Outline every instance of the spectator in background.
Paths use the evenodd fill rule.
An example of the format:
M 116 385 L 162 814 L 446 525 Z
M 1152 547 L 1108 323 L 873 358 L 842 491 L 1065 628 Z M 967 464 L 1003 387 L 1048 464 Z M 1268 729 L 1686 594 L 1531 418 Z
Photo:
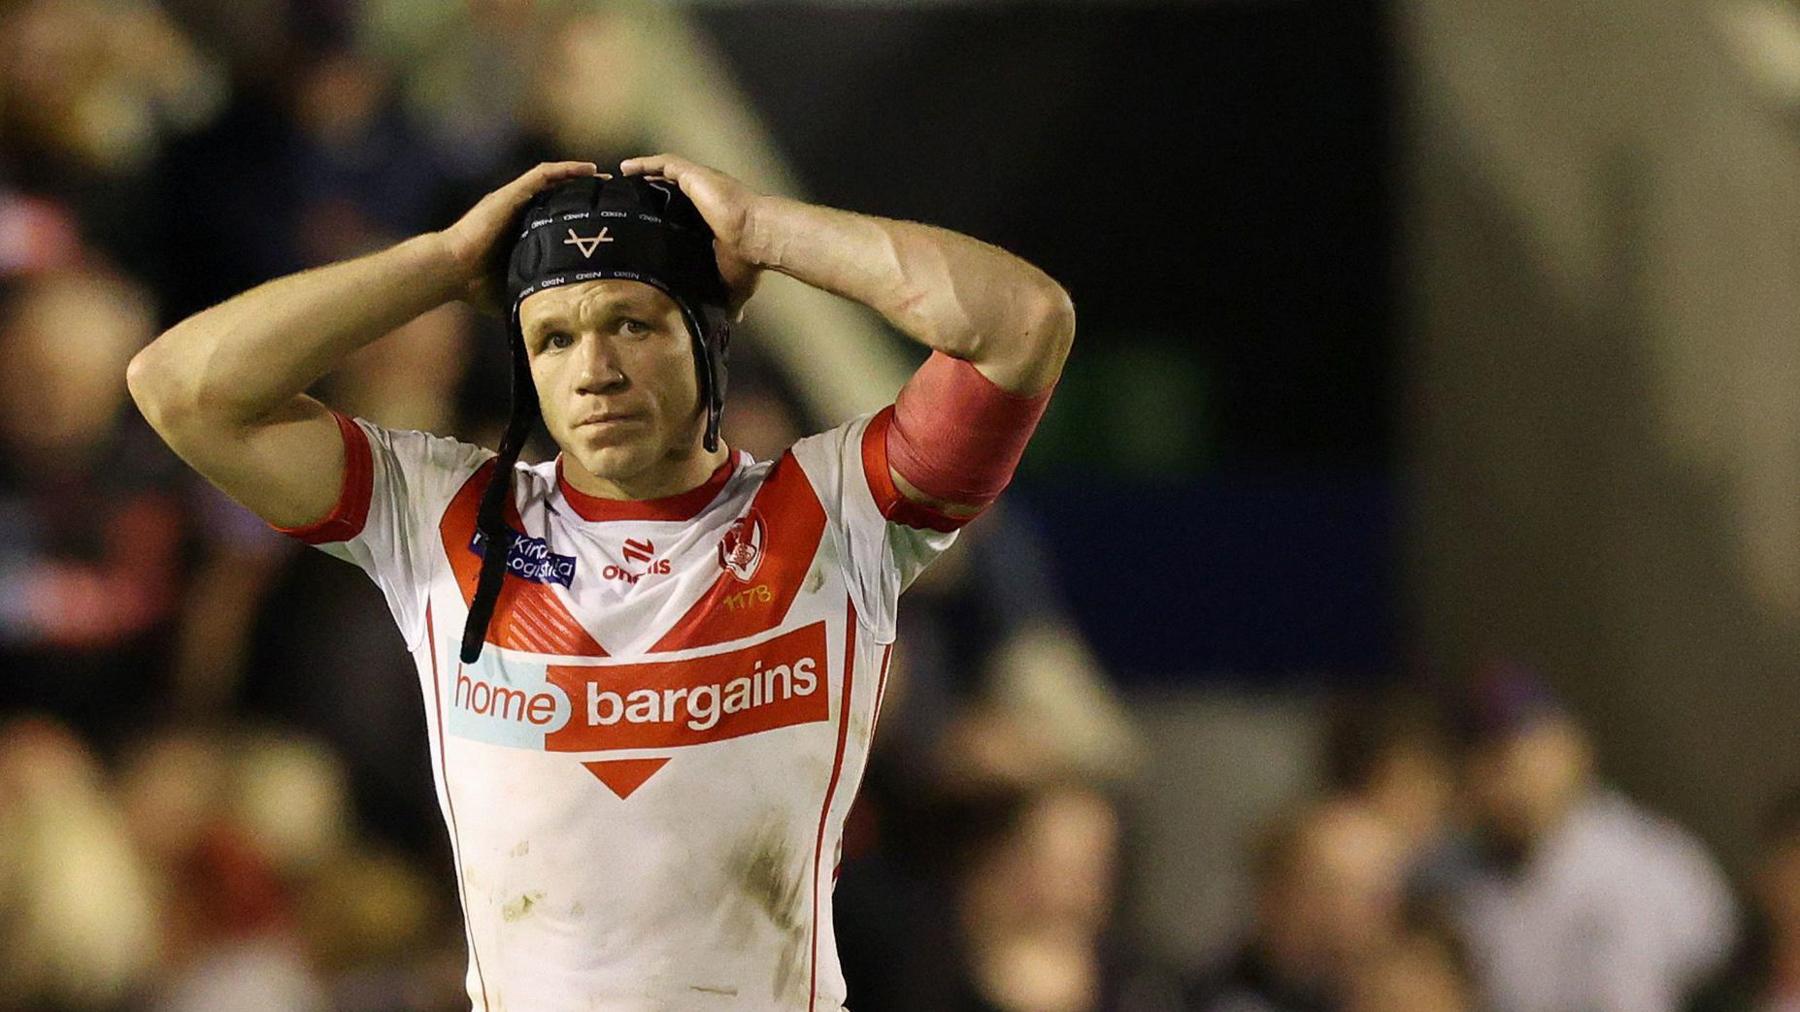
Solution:
M 18 280 L 0 312 L 0 445 L 0 671 L 0 707 L 41 709 L 62 716 L 86 732 L 106 734 L 118 723 L 136 723 L 132 708 L 145 706 L 168 657 L 183 584 L 184 521 L 172 456 L 158 450 L 149 430 L 130 424 L 123 410 L 126 392 L 121 369 L 154 333 L 155 320 L 148 296 L 125 280 L 91 271 L 63 271 Z
M 1750 930 L 1734 963 L 1692 1005 L 1692 1012 L 1793 1012 L 1800 1009 L 1800 791 L 1794 791 L 1775 804 L 1766 821 L 1752 884 L 1756 906 Z
M 937 921 L 909 939 L 894 939 L 892 951 L 912 973 L 892 975 L 861 997 L 851 995 L 852 1007 L 947 1012 L 1175 1012 L 1178 994 L 1153 970 L 1117 943 L 1113 928 L 1121 823 L 1112 801 L 1103 793 L 1078 783 L 1066 782 L 1023 787 L 1000 784 L 940 798 L 917 818 L 938 847 L 937 864 L 944 888 Z
M 1763 853 L 1756 879 L 1756 896 L 1765 934 L 1764 954 L 1755 985 L 1756 998 L 1752 1007 L 1761 1012 L 1790 1012 L 1800 1008 L 1800 791 L 1785 799 L 1772 814 L 1764 839 Z
M 0 1006 L 8 1008 L 122 1009 L 126 1000 L 147 985 L 159 953 L 154 876 L 133 847 L 125 818 L 107 789 L 98 761 L 76 737 L 51 722 L 27 718 L 0 727 Z
M 1390 963 L 1419 963 L 1432 948 L 1456 949 L 1453 919 L 1444 908 L 1448 884 L 1460 878 L 1469 859 L 1457 836 L 1464 819 L 1451 732 L 1440 706 L 1415 687 L 1401 686 L 1369 696 L 1343 699 L 1328 727 L 1325 754 L 1327 783 L 1331 790 L 1359 800 L 1396 832 L 1405 856 L 1405 918 L 1412 929 L 1437 938 L 1442 945 L 1401 946 Z
M 1104 978 L 1099 941 L 1110 917 L 1118 825 L 1110 804 L 1091 792 L 1061 788 L 1021 798 L 991 836 L 974 842 L 956 879 L 958 915 L 968 965 L 969 1007 L 1044 1012 L 1100 1008 Z
M 143 185 L 152 162 L 171 136 L 193 130 L 217 115 L 227 93 L 224 75 L 206 59 L 156 3 L 110 3 L 103 0 L 21 0 L 0 6 L 0 141 L 8 182 L 24 190 L 59 199 L 74 210 L 84 232 L 136 275 L 146 276 L 166 258 L 154 188 Z
M 310 743 L 267 736 L 171 735 L 151 741 L 135 758 L 127 778 L 126 807 L 145 853 L 155 861 L 167 880 L 160 918 L 166 950 L 164 972 L 151 1007 L 157 1012 L 195 1012 L 231 1008 L 310 1012 L 327 1008 L 326 992 L 295 926 L 296 901 L 309 871 L 346 841 L 341 778 L 332 759 Z
M 82 252 L 79 228 L 70 209 L 63 202 L 20 192 L 0 181 L 0 278 L 74 268 Z
M 462 936 L 445 905 L 434 902 L 429 880 L 415 865 L 357 835 L 349 813 L 345 771 L 334 755 L 317 742 L 292 733 L 241 729 L 159 731 L 127 751 L 118 792 L 136 851 L 159 878 L 161 963 L 149 1006 L 159 1012 L 333 1009 L 387 1011 L 452 1008 L 460 997 Z
M 1652 815 L 1595 780 L 1593 751 L 1583 729 L 1534 673 L 1514 665 L 1495 665 L 1478 677 L 1469 714 L 1474 741 L 1469 760 L 1469 791 L 1476 831 L 1473 860 L 1453 886 L 1448 905 L 1466 940 L 1485 1006 L 1500 1012 L 1565 1012 L 1572 1009 L 1647 1012 L 1679 1009 L 1691 989 L 1719 967 L 1733 945 L 1733 901 L 1720 872 L 1702 846 L 1682 828 Z
M 147 715 L 174 710 L 189 687 L 214 679 L 213 668 L 239 664 L 250 608 L 240 606 L 244 577 L 258 571 L 277 542 L 251 515 L 187 474 L 125 404 L 124 364 L 156 331 L 151 300 L 137 284 L 95 268 L 73 268 L 18 276 L 0 303 L 0 403 L 0 671 L 0 708 L 40 710 L 66 720 L 105 750 Z
M 1222 970 L 1193 989 L 1190 1006 L 1203 1012 L 1311 1012 L 1344 1007 L 1359 979 L 1379 959 L 1387 960 L 1402 942 L 1402 886 L 1405 868 L 1405 844 L 1399 833 L 1365 804 L 1340 799 L 1321 802 L 1278 822 L 1265 835 L 1254 854 L 1255 916 L 1251 937 Z M 1372 979 L 1361 982 L 1367 994 L 1384 993 L 1385 982 Z
M 1351 975 L 1345 1012 L 1470 1012 L 1474 1007 L 1470 981 L 1449 940 L 1439 932 L 1423 928 L 1412 928 L 1403 933 L 1396 941 L 1367 956 Z
M 224 91 L 218 74 L 159 7 L 152 3 L 111 3 L 100 0 L 25 0 L 7 4 L 0 18 L 0 127 L 8 149 L 37 167 L 43 178 L 74 175 L 79 183 L 120 176 L 142 169 L 156 153 L 165 131 L 190 128 L 216 112 Z
M 1418 691 L 1400 690 L 1344 703 L 1331 723 L 1326 747 L 1327 779 L 1332 789 L 1359 798 L 1397 832 L 1413 869 L 1432 862 L 1447 841 L 1456 791 L 1456 771 L 1449 736 L 1437 709 Z

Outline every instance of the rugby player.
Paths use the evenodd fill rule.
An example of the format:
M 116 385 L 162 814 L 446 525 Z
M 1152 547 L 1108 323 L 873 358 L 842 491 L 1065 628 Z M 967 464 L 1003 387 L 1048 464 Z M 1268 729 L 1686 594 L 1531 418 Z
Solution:
M 133 397 L 156 431 L 195 469 L 276 528 L 359 566 L 378 584 L 418 666 L 439 802 L 451 840 L 469 949 L 467 989 L 475 1010 L 764 1008 L 840 1010 L 846 993 L 833 942 L 831 907 L 841 828 L 862 774 L 885 688 L 899 594 L 1006 485 L 1068 356 L 1075 321 L 1067 293 L 1039 269 L 995 247 L 941 228 L 862 215 L 755 192 L 730 176 L 671 154 L 629 159 L 608 175 L 589 162 L 543 163 L 485 197 L 453 225 L 370 255 L 274 280 L 182 321 L 140 352 L 127 373 Z M 931 352 L 891 405 L 799 441 L 775 460 L 758 461 L 718 440 L 730 325 L 764 269 L 866 304 Z M 503 311 L 514 350 L 514 419 L 498 453 L 450 438 L 392 430 L 338 413 L 302 392 L 353 352 L 423 312 L 456 298 Z M 539 416 L 561 453 L 541 465 L 516 462 L 524 435 Z

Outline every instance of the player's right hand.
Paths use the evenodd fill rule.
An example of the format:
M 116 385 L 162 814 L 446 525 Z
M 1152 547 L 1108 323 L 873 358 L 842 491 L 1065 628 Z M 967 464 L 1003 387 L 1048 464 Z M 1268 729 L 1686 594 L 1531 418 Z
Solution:
M 514 180 L 486 195 L 455 223 L 439 233 L 466 281 L 463 300 L 484 311 L 497 314 L 501 311 L 502 279 L 497 260 L 509 248 L 502 233 L 509 228 L 526 203 L 539 192 L 563 181 L 597 174 L 597 164 L 585 161 L 542 162 Z

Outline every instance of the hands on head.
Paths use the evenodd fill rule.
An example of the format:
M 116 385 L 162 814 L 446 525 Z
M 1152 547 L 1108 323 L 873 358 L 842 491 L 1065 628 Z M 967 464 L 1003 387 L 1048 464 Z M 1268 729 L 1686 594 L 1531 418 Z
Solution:
M 510 182 L 487 194 L 455 223 L 439 233 L 466 280 L 463 299 L 482 311 L 496 314 L 501 311 L 500 272 L 496 269 L 496 259 L 505 256 L 509 248 L 505 232 L 528 201 L 538 193 L 566 180 L 599 174 L 596 163 L 585 161 L 542 162 Z
M 659 154 L 628 159 L 620 164 L 623 173 L 664 179 L 676 183 L 695 205 L 714 233 L 717 264 L 731 294 L 730 310 L 737 315 L 756 288 L 762 270 L 745 250 L 753 215 L 763 196 L 727 174 L 671 154 Z M 487 194 L 455 223 L 441 233 L 449 253 L 467 277 L 464 300 L 489 313 L 501 311 L 496 260 L 506 254 L 505 232 L 529 199 L 560 182 L 585 176 L 612 177 L 587 160 L 540 163 L 507 184 Z
M 626 175 L 641 175 L 675 182 L 696 207 L 715 234 L 715 253 L 721 274 L 731 294 L 731 311 L 741 316 L 742 307 L 753 293 L 760 278 L 761 266 L 749 248 L 756 210 L 765 197 L 728 174 L 673 154 L 663 153 L 626 159 L 619 168 Z

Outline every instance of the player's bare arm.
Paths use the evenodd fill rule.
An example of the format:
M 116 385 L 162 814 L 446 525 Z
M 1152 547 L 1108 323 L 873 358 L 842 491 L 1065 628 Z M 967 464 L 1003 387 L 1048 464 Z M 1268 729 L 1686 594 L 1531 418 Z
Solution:
M 622 162 L 621 171 L 661 175 L 676 181 L 706 217 L 725 252 L 751 267 L 771 269 L 874 308 L 903 333 L 931 348 L 971 362 L 1003 389 L 1028 396 L 1049 387 L 1059 375 L 1074 335 L 1074 312 L 1067 292 L 1043 271 L 1000 248 L 943 228 L 861 214 L 758 193 L 726 174 L 666 153 Z
M 190 465 L 263 519 L 282 527 L 302 527 L 328 515 L 339 495 L 344 471 L 344 447 L 330 410 L 302 392 L 353 352 L 426 311 L 458 298 L 489 307 L 493 304 L 491 251 L 518 211 L 533 194 L 560 181 L 594 173 L 592 162 L 543 163 L 485 197 L 449 229 L 412 238 L 380 252 L 273 280 L 186 319 L 157 338 L 131 361 L 127 378 L 134 401 L 157 432 Z
M 130 367 L 131 391 L 153 424 L 197 469 L 281 528 L 370 574 L 411 649 L 432 734 L 433 774 L 458 875 L 469 957 L 465 983 L 472 1008 L 698 1007 L 696 995 L 720 995 L 709 1007 L 842 1009 L 846 988 L 829 926 L 835 858 L 863 768 L 881 697 L 903 591 L 1005 483 L 1056 378 L 1072 328 L 1062 290 L 1016 258 L 947 232 L 755 197 L 726 177 L 672 162 L 654 166 L 670 181 L 596 174 L 590 162 L 542 166 L 486 198 L 453 227 L 363 258 L 272 282 L 185 321 L 156 340 Z M 775 459 L 759 461 L 720 438 L 732 320 L 766 268 L 868 303 L 933 350 L 891 406 L 796 441 Z M 456 297 L 503 310 L 512 374 L 512 407 L 497 453 L 453 438 L 404 432 L 334 414 L 302 392 L 346 355 L 415 315 Z M 552 461 L 520 462 L 525 439 L 540 422 L 560 451 Z
M 903 333 L 938 352 L 968 362 L 999 389 L 1019 397 L 1040 397 L 1056 383 L 1071 348 L 1075 315 L 1067 292 L 1039 268 L 997 247 L 947 229 L 850 212 L 758 193 L 724 173 L 673 155 L 663 154 L 626 160 L 620 170 L 664 176 L 677 182 L 708 220 L 717 238 L 722 269 L 742 276 L 764 268 L 779 271 L 805 283 L 872 307 Z M 908 498 L 963 516 L 978 511 L 958 499 L 926 494 L 895 470 L 890 477 Z

